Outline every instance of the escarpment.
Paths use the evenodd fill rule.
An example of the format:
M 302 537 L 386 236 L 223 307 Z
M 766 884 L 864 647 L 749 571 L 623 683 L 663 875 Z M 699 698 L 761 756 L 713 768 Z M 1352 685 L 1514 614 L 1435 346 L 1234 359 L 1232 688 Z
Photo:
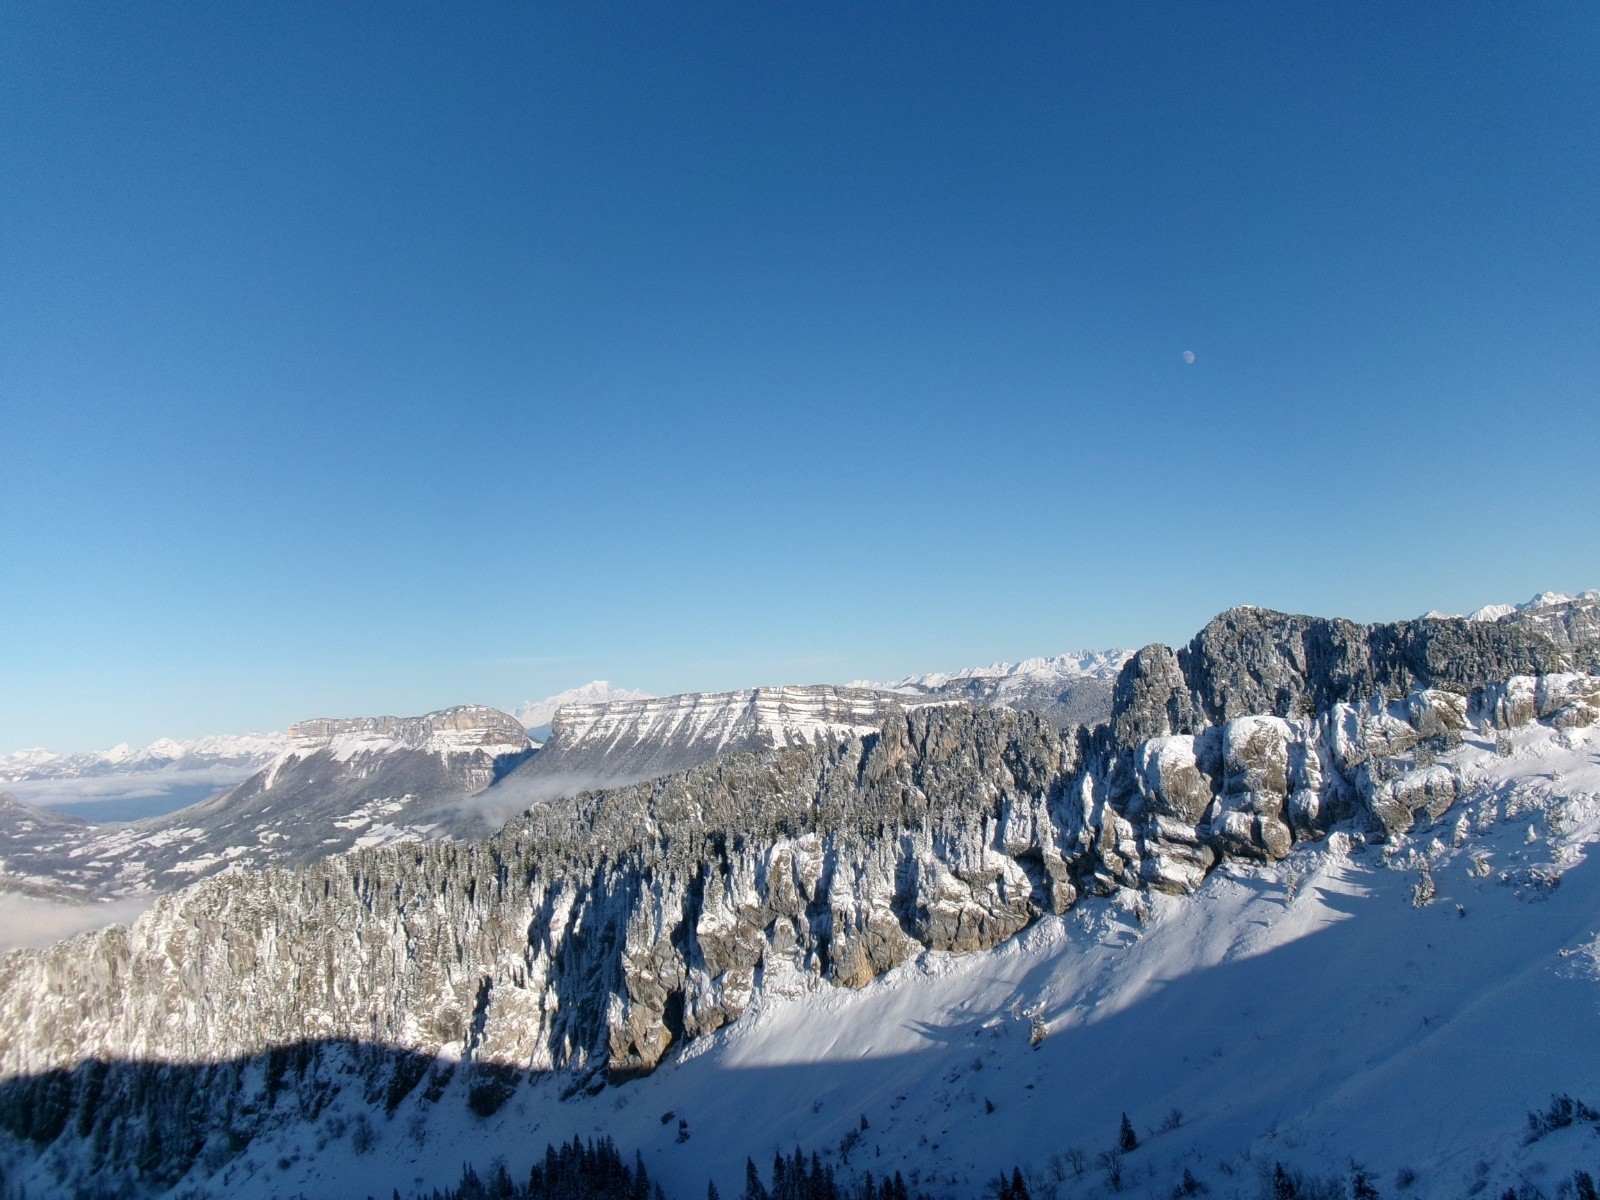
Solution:
M 47 1081 L 84 1138 L 116 1115 L 84 1115 L 84 1089 L 130 1088 L 142 1062 L 246 1064 L 313 1042 L 383 1046 L 369 1091 L 402 1097 L 425 1083 L 408 1062 L 462 1063 L 490 1108 L 526 1072 L 569 1071 L 578 1087 L 652 1071 L 675 1047 L 737 1019 L 758 995 L 822 986 L 858 987 L 922 951 L 983 951 L 1091 893 L 1125 888 L 1191 892 L 1222 859 L 1272 861 L 1345 821 L 1373 837 L 1392 838 L 1448 812 L 1461 783 L 1443 757 L 1463 740 L 1531 721 L 1580 726 L 1600 719 L 1593 627 L 1584 615 L 1492 622 L 1433 620 L 1367 627 L 1249 609 L 1222 614 L 1181 651 L 1147 646 L 1122 668 L 1109 725 L 1062 731 L 1035 713 L 947 705 L 894 713 L 874 732 L 843 742 L 728 756 L 653 782 L 554 801 L 476 843 L 415 843 L 357 851 L 295 869 L 223 874 L 167 898 L 135 925 L 0 959 L 0 1079 L 12 1080 L 0 1124 L 38 1141 L 24 1116 Z M 247 1140 L 264 1074 L 229 1068 L 229 1127 Z

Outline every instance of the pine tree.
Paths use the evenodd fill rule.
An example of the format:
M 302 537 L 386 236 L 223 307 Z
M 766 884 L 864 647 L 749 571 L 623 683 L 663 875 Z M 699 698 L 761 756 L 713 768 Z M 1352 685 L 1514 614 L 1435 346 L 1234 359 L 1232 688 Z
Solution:
M 1124 1152 L 1128 1152 L 1138 1148 L 1139 1141 L 1128 1116 L 1125 1111 L 1121 1117 L 1121 1122 L 1118 1143 L 1119 1149 Z
M 752 1159 L 747 1158 L 746 1184 L 742 1200 L 769 1200 L 767 1189 L 763 1184 L 758 1171 Z
M 1283 1164 L 1279 1161 L 1275 1166 L 1272 1182 L 1272 1190 L 1273 1200 L 1297 1200 L 1298 1188 L 1295 1181 L 1284 1168 Z

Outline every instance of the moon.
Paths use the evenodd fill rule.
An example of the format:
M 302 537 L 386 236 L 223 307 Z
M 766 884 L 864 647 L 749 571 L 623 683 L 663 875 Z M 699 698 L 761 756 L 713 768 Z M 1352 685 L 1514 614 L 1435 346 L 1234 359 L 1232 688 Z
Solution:
M 1193 364 L 1196 360 L 1196 356 L 1192 350 L 1185 350 L 1182 355 L 1183 361 L 1187 364 Z

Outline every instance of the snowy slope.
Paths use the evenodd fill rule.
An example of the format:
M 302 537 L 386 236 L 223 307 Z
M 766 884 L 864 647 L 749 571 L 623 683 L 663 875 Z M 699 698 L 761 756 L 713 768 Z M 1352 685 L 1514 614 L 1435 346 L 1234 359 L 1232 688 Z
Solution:
M 1533 726 L 1492 743 L 1475 738 L 1457 754 L 1476 785 L 1439 827 L 1383 847 L 1338 834 L 1271 867 L 1229 866 L 1189 898 L 1121 893 L 1042 921 L 996 950 L 972 956 L 926 953 L 860 990 L 771 987 L 751 1012 L 645 1078 L 595 1095 L 564 1098 L 559 1077 L 527 1086 L 488 1121 L 445 1099 L 420 1123 L 409 1105 L 371 1120 L 377 1148 L 359 1156 L 327 1131 L 353 1121 L 365 1106 L 347 1092 L 318 1128 L 256 1145 L 226 1176 L 230 1196 L 381 1194 L 454 1180 L 461 1161 L 504 1157 L 520 1172 L 547 1141 L 602 1132 L 639 1151 L 673 1197 L 700 1197 L 710 1176 L 725 1196 L 739 1194 L 747 1154 L 766 1166 L 774 1150 L 819 1149 L 838 1165 L 854 1132 L 846 1170 L 901 1171 L 935 1194 L 975 1196 L 1000 1169 L 1024 1165 L 1038 1195 L 1111 1196 L 1106 1168 L 1093 1160 L 1112 1145 L 1124 1110 L 1145 1144 L 1121 1159 L 1123 1194 L 1167 1198 L 1186 1167 L 1217 1196 L 1255 1200 L 1275 1162 L 1312 1177 L 1347 1176 L 1351 1158 L 1368 1166 L 1386 1196 L 1409 1171 L 1415 1197 L 1493 1196 L 1528 1181 L 1548 1193 L 1575 1168 L 1600 1166 L 1598 1140 L 1583 1124 L 1525 1145 L 1526 1115 L 1560 1092 L 1600 1104 L 1600 876 L 1590 850 L 1600 831 L 1600 732 Z M 1436 894 L 1422 907 L 1414 903 L 1425 862 Z

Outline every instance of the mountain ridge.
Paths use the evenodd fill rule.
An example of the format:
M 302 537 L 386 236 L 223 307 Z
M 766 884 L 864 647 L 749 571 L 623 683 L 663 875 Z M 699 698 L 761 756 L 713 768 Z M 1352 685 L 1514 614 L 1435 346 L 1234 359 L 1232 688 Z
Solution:
M 82 900 L 145 895 L 231 868 L 305 862 L 350 847 L 434 836 L 451 818 L 450 807 L 481 792 L 533 753 L 533 744 L 514 717 L 484 706 L 464 705 L 416 717 L 315 718 L 291 725 L 275 756 L 232 788 L 175 812 L 126 824 L 94 825 L 72 818 L 44 820 L 38 807 L 0 809 L 0 844 L 6 847 L 0 881 L 8 889 Z
M 0 959 L 0 1074 L 22 1089 L 0 1124 L 45 1101 L 16 1081 L 68 1070 L 68 1113 L 82 1113 L 83 1061 L 121 1061 L 131 1047 L 156 1060 L 251 1063 L 313 1030 L 455 1065 L 474 1113 L 491 1116 L 530 1078 L 560 1072 L 579 1094 L 648 1075 L 750 1012 L 759 997 L 802 996 L 830 986 L 847 995 L 927 954 L 980 954 L 1099 897 L 1195 894 L 1227 863 L 1262 870 L 1335 833 L 1372 846 L 1403 845 L 1413 827 L 1436 831 L 1474 791 L 1466 750 L 1492 761 L 1502 737 L 1591 730 L 1600 712 L 1593 604 L 1517 623 L 1438 620 L 1371 626 L 1243 608 L 1219 615 L 1184 648 L 1145 647 L 1121 668 L 1111 722 L 1064 733 L 1035 714 L 946 703 L 893 714 L 867 736 L 726 756 L 649 783 L 552 800 L 485 841 L 366 849 L 290 871 L 226 874 L 164 899 L 134 926 Z M 388 1058 L 359 1084 L 373 1095 L 395 1089 L 421 1120 L 438 1100 Z M 251 1105 L 258 1074 L 222 1074 L 207 1105 Z M 107 1168 L 136 1177 L 134 1160 L 112 1157 Z M 147 982 L 107 988 L 131 972 Z

